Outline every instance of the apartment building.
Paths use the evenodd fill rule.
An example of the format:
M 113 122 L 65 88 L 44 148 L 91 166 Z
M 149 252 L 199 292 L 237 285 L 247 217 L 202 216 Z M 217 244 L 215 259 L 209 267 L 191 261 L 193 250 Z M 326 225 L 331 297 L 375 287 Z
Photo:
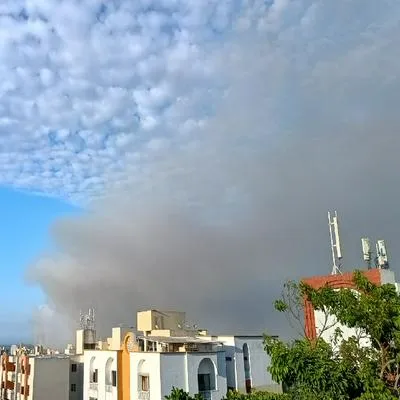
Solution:
M 69 400 L 70 390 L 69 372 L 70 370 L 70 360 L 68 356 L 52 355 L 27 355 L 20 351 L 19 353 L 12 355 L 3 354 L 1 358 L 0 377 L 1 375 L 1 387 L 0 398 L 3 400 L 29 400 L 33 399 L 48 400 Z

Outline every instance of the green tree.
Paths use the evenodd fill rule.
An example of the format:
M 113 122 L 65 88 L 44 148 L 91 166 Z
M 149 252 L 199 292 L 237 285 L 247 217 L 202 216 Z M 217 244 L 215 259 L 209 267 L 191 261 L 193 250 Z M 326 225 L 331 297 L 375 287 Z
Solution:
M 353 275 L 354 289 L 344 289 L 336 290 L 328 285 L 316 290 L 304 283 L 289 282 L 285 285 L 282 299 L 275 301 L 275 308 L 289 316 L 290 321 L 295 320 L 299 326 L 304 326 L 301 312 L 305 300 L 310 301 L 315 309 L 325 314 L 325 323 L 315 339 L 308 339 L 304 332 L 296 339 L 287 343 L 270 336 L 265 336 L 265 349 L 271 358 L 269 370 L 276 381 L 285 384 L 293 398 L 297 400 L 341 400 L 398 399 L 400 394 L 399 386 L 400 370 L 400 297 L 397 293 L 394 285 L 388 284 L 377 286 L 370 282 L 361 272 L 357 271 Z M 328 343 L 322 339 L 325 330 L 335 328 L 336 321 L 343 325 L 353 328 L 356 333 L 345 340 L 340 329 L 336 328 L 333 340 Z M 329 316 L 337 317 L 333 324 Z
M 165 400 L 203 400 L 203 397 L 199 394 L 193 395 L 195 396 L 190 396 L 189 393 L 185 392 L 184 390 L 179 388 L 173 387 L 171 392 L 170 395 L 165 396 Z
M 235 391 L 228 391 L 226 398 L 223 400 L 291 400 L 286 396 L 288 395 L 282 394 L 274 393 L 259 391 L 255 391 L 249 394 L 246 394 Z

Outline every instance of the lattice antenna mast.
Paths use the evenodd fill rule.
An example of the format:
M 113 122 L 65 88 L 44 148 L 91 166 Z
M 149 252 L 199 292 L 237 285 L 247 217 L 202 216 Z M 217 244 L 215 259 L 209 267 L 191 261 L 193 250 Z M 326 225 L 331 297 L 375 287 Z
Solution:
M 88 313 L 86 314 L 82 313 L 82 311 L 80 311 L 80 325 L 81 329 L 88 330 L 95 330 L 95 311 L 93 308 L 89 308 Z
M 338 217 L 336 210 L 332 216 L 330 212 L 328 212 L 328 217 L 330 237 L 331 246 L 332 258 L 333 265 L 331 274 L 333 275 L 342 274 L 341 267 L 342 254 L 341 249 L 339 230 Z

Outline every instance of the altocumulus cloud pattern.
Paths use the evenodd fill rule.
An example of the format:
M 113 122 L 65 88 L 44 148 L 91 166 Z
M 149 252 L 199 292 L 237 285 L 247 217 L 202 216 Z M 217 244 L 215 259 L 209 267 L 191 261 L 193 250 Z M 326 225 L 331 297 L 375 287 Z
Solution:
M 9 0 L 0 4 L 0 75 L 0 184 L 26 189 L 79 201 L 100 194 L 109 180 L 115 181 L 128 164 L 138 163 L 162 147 L 167 146 L 175 137 L 189 132 L 210 114 L 210 100 L 215 89 L 222 85 L 213 81 L 213 51 L 216 42 L 221 39 L 240 9 L 240 3 L 232 0 L 220 1 L 149 0 L 133 1 L 116 0 L 102 3 L 96 0 L 25 0 Z

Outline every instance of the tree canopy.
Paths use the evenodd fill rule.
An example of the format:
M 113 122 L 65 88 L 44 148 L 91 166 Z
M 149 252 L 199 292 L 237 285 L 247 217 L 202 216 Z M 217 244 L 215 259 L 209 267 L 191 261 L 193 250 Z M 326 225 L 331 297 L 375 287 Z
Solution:
M 354 289 L 343 288 L 338 290 L 328 285 L 316 289 L 303 282 L 289 282 L 285 285 L 282 298 L 275 302 L 275 309 L 285 313 L 301 327 L 303 323 L 301 311 L 305 301 L 311 302 L 313 308 L 328 316 L 335 316 L 335 322 L 353 329 L 354 334 L 348 337 L 344 335 L 339 325 L 328 325 L 329 317 L 325 318 L 326 323 L 317 333 L 317 337 L 309 338 L 304 331 L 294 340 L 286 342 L 270 336 L 265 336 L 265 350 L 271 358 L 270 372 L 274 380 L 285 385 L 288 389 L 288 395 L 297 400 L 350 400 L 354 399 L 365 400 L 379 399 L 386 400 L 398 399 L 400 395 L 399 383 L 400 375 L 400 297 L 393 284 L 376 285 L 370 282 L 360 271 L 356 271 L 353 276 Z M 334 329 L 332 340 L 324 340 L 324 332 L 328 329 Z

